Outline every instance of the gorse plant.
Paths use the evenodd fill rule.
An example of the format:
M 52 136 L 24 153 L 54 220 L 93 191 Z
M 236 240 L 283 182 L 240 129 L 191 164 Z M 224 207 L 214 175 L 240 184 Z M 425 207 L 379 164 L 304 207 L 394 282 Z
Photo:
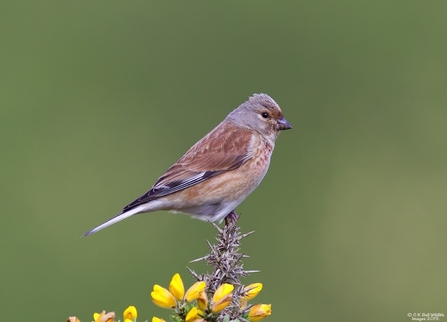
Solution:
M 210 249 L 210 253 L 194 261 L 205 261 L 212 269 L 212 273 L 199 274 L 188 267 L 196 282 L 186 290 L 179 273 L 174 274 L 167 289 L 155 283 L 151 296 L 153 303 L 160 307 L 171 310 L 170 319 L 173 322 L 249 322 L 262 320 L 271 314 L 271 304 L 259 304 L 253 305 L 248 303 L 259 294 L 263 286 L 260 282 L 245 286 L 240 279 L 259 270 L 244 270 L 242 258 L 248 257 L 240 252 L 241 240 L 254 232 L 242 234 L 236 224 L 237 216 L 228 216 L 225 227 L 221 228 L 213 224 L 218 231 L 216 238 L 217 244 L 212 244 L 207 241 Z M 94 322 L 112 322 L 116 320 L 114 312 L 107 313 L 94 313 Z M 131 305 L 123 313 L 123 322 L 136 322 L 137 316 L 137 309 Z M 153 317 L 152 322 L 167 322 L 161 318 Z M 78 322 L 77 317 L 70 317 L 67 322 Z

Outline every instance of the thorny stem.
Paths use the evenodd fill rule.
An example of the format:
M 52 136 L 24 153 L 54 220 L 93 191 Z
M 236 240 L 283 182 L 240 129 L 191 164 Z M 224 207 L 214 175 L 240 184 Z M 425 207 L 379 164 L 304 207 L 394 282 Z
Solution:
M 210 298 L 221 284 L 226 283 L 232 284 L 234 287 L 232 303 L 221 312 L 217 321 L 222 321 L 224 317 L 228 314 L 231 320 L 238 318 L 242 322 L 247 320 L 242 317 L 242 313 L 240 309 L 240 298 L 243 294 L 244 285 L 241 283 L 240 278 L 245 277 L 252 273 L 259 272 L 258 270 L 244 270 L 242 259 L 250 256 L 240 253 L 240 241 L 254 232 L 241 234 L 237 225 L 238 216 L 233 210 L 225 219 L 225 226 L 222 228 L 213 223 L 212 224 L 218 231 L 216 238 L 217 243 L 213 245 L 207 241 L 211 253 L 190 262 L 205 260 L 207 264 L 213 268 L 212 274 L 198 274 L 190 268 L 187 268 L 198 281 L 205 281 L 207 286 L 206 291 Z

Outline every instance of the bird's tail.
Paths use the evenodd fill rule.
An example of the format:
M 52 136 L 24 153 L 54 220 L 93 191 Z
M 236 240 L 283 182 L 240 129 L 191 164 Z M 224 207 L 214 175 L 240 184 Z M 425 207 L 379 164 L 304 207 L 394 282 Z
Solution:
M 102 224 L 85 233 L 82 237 L 85 237 L 95 233 L 114 224 L 141 212 L 145 212 L 146 208 L 146 206 L 145 205 L 141 205 L 127 211 L 117 215 L 111 218 Z

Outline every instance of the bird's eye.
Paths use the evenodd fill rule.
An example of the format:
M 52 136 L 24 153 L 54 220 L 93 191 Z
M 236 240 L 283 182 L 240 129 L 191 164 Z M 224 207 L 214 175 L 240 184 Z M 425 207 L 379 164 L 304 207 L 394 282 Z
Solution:
M 264 112 L 261 114 L 263 118 L 268 118 L 269 116 L 270 115 L 266 112 Z

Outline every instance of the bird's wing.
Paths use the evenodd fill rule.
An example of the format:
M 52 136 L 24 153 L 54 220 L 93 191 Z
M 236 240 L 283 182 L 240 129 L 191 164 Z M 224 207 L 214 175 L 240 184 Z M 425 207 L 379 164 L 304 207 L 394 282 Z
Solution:
M 163 174 L 149 191 L 123 208 L 122 212 L 125 212 L 137 206 L 157 198 L 171 194 L 195 185 L 215 176 L 225 172 L 234 170 L 238 168 L 248 160 L 251 156 L 249 149 L 252 136 L 252 131 L 234 126 L 228 123 L 222 123 L 187 151 L 184 156 L 180 159 Z

